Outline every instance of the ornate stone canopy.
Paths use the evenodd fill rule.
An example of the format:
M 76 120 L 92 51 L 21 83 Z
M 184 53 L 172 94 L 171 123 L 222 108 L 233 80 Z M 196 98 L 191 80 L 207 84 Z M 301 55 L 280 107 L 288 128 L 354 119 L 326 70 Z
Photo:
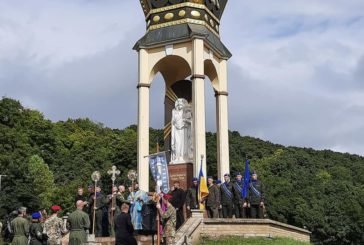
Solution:
M 146 18 L 147 26 L 148 31 L 168 26 L 185 23 L 192 23 L 204 25 L 213 32 L 218 35 L 219 31 L 220 20 L 228 0 L 140 0 L 142 8 Z
M 221 18 L 228 0 L 140 0 L 141 5 L 145 15 L 147 34 L 138 41 L 133 49 L 148 48 L 160 44 L 166 45 L 169 43 L 181 42 L 189 40 L 195 36 L 201 36 L 205 37 L 206 41 L 217 54 L 222 58 L 227 59 L 231 57 L 231 53 L 229 51 L 220 40 L 219 30 Z

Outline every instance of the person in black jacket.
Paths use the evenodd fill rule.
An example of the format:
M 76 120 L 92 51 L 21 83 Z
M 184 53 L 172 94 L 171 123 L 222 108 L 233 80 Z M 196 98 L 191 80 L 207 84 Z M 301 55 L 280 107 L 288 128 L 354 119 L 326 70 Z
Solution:
M 222 185 L 221 183 L 220 190 L 221 204 L 222 208 L 223 218 L 232 218 L 233 212 L 233 185 L 230 180 L 230 176 L 229 174 L 225 174 L 224 177 L 225 181 Z
M 117 216 L 116 216 L 114 224 L 115 232 L 115 244 L 118 245 L 137 245 L 137 242 L 133 235 L 134 231 L 133 225 L 132 225 L 131 221 L 131 217 L 129 213 L 130 202 L 126 201 L 122 201 L 124 202 L 121 205 L 121 213 Z
M 246 201 L 242 196 L 242 192 L 244 184 L 244 181 L 240 172 L 237 172 L 234 184 L 233 185 L 234 204 L 235 218 L 246 218 L 246 211 L 247 205 Z
M 257 173 L 254 171 L 252 175 L 251 184 L 250 182 L 249 189 L 249 194 L 250 212 L 251 218 L 263 218 L 264 200 L 265 202 L 264 192 L 264 188 L 263 183 L 261 183 L 258 179 Z
M 183 206 L 185 202 L 185 193 L 183 189 L 181 188 L 180 187 L 180 182 L 175 180 L 174 185 L 171 189 L 172 200 L 171 201 L 172 206 L 176 209 L 177 220 L 176 223 L 176 230 L 180 229 L 179 228 L 184 222 Z
M 104 208 L 106 207 L 107 201 L 106 197 L 104 195 L 101 191 L 101 187 L 97 185 L 96 189 L 96 193 L 92 195 L 90 199 L 89 200 L 89 206 L 93 209 L 95 209 L 95 220 L 92 222 L 95 222 L 95 237 L 102 237 L 103 235 L 103 220 Z M 93 210 L 91 214 L 92 216 L 93 214 Z M 93 204 L 96 203 L 95 205 Z

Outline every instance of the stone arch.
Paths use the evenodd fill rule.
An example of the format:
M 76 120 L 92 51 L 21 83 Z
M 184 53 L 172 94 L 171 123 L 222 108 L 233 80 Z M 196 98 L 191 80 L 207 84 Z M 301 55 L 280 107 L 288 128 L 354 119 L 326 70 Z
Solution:
M 157 61 L 153 67 L 152 67 L 150 75 L 150 82 L 151 84 L 155 76 L 158 72 L 160 72 L 165 81 L 166 85 L 166 87 L 170 87 L 175 81 L 183 80 L 187 77 L 191 75 L 192 70 L 191 66 L 186 59 L 180 56 L 176 55 L 169 55 Z
M 212 84 L 213 88 L 215 91 L 219 91 L 219 78 L 217 70 L 214 63 L 211 59 L 206 59 L 204 62 L 204 70 L 205 74 L 210 80 Z

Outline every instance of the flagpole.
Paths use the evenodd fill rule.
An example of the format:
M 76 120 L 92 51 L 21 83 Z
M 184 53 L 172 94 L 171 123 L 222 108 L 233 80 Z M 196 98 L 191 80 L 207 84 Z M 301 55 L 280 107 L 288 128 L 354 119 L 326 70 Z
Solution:
M 144 156 L 144 158 L 146 158 L 152 156 L 159 155 L 161 153 L 166 153 L 171 151 L 172 150 L 168 150 L 160 152 L 159 152 L 152 154 Z
M 157 212 L 157 245 L 160 245 L 161 241 L 160 230 L 160 214 L 161 213 Z M 158 151 L 160 150 L 159 147 L 159 141 L 157 137 L 157 146 L 156 144 L 157 150 L 156 148 L 157 152 L 156 154 L 157 154 L 161 153 Z M 159 192 L 159 190 L 155 190 L 157 191 L 158 194 Z M 156 184 L 156 187 L 158 187 L 158 184 Z M 160 198 L 159 201 L 160 203 Z
M 202 203 L 201 190 L 201 177 L 199 176 L 200 177 L 199 180 L 200 178 L 199 183 L 199 208 L 200 210 L 205 208 L 203 207 Z M 200 172 L 204 173 L 202 172 L 203 170 L 203 162 L 204 156 L 205 155 L 201 154 L 201 158 L 200 171 Z

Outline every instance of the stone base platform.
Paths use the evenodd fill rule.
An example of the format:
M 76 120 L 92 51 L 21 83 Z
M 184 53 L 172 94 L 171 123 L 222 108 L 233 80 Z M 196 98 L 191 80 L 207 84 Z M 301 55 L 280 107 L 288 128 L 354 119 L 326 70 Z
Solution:
M 268 219 L 213 219 L 203 218 L 203 211 L 195 210 L 192 215 L 177 232 L 175 240 L 177 245 L 184 245 L 186 244 L 191 245 L 198 244 L 201 237 L 216 238 L 226 236 L 238 236 L 243 238 L 256 237 L 264 237 L 268 238 L 283 237 L 301 241 L 309 242 L 311 233 L 307 230 Z M 97 237 L 94 242 L 89 242 L 88 245 L 111 245 L 115 244 L 115 238 L 111 237 Z M 152 236 L 142 236 L 140 235 L 136 237 L 138 245 L 152 245 L 153 243 Z M 68 245 L 68 238 L 64 238 L 61 245 Z M 154 235 L 154 244 L 157 244 L 157 239 Z
M 207 219 L 192 217 L 178 230 L 176 237 L 176 244 L 182 245 L 183 244 L 197 244 L 201 237 L 216 238 L 226 236 L 238 236 L 243 238 L 256 237 L 268 237 L 272 238 L 277 237 L 284 237 L 302 241 L 309 242 L 311 233 L 307 230 L 282 223 L 268 219 Z
M 90 245 L 114 245 L 115 243 L 115 238 L 113 237 L 97 237 L 96 236 L 95 241 L 90 241 L 87 243 L 85 244 Z M 147 236 L 137 235 L 136 238 L 138 245 L 148 245 L 157 244 L 157 238 L 155 234 L 154 238 L 154 244 L 152 236 Z M 70 236 L 66 235 L 62 240 L 62 245 L 68 245 L 68 237 Z

